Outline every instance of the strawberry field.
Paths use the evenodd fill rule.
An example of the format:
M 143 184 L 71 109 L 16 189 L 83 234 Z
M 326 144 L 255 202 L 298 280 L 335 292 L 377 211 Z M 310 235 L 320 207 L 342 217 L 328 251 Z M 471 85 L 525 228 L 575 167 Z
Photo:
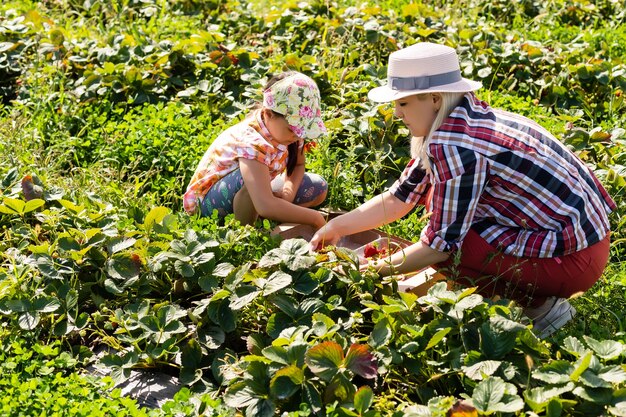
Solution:
M 0 415 L 265 416 L 522 416 L 626 416 L 626 109 L 626 12 L 621 1 L 470 0 L 451 2 L 302 2 L 162 0 L 5 0 L 0 7 L 0 391 Z M 385 81 L 388 53 L 415 42 L 427 40 L 456 47 L 464 76 L 484 83 L 477 95 L 491 104 L 535 119 L 576 152 L 594 171 L 619 206 L 612 216 L 611 260 L 601 280 L 589 291 L 570 301 L 579 312 L 572 322 L 546 340 L 537 339 L 521 309 L 507 300 L 485 300 L 471 288 L 450 288 L 439 282 L 424 297 L 398 292 L 397 280 L 360 270 L 355 252 L 334 247 L 312 255 L 305 240 L 270 236 L 276 223 L 263 219 L 254 227 L 183 214 L 180 198 L 201 156 L 219 132 L 240 120 L 256 100 L 268 75 L 292 68 L 311 76 L 320 87 L 328 135 L 308 148 L 307 169 L 329 179 L 327 209 L 349 210 L 390 186 L 410 159 L 408 131 L 388 107 L 368 102 L 367 91 Z M 181 391 L 160 409 L 144 408 L 112 387 L 128 378 L 132 370 L 149 370 L 176 377 Z M 424 223 L 421 208 L 383 231 L 415 242 Z M 86 368 L 104 369 L 110 376 L 95 379 Z

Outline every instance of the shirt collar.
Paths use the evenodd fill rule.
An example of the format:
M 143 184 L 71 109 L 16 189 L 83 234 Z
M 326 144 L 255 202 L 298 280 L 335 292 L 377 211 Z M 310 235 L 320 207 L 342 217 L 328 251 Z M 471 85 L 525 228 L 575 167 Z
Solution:
M 260 110 L 255 112 L 255 119 L 260 129 L 260 134 L 271 144 L 276 148 L 283 151 L 287 149 L 287 146 L 276 141 L 272 136 L 262 119 Z

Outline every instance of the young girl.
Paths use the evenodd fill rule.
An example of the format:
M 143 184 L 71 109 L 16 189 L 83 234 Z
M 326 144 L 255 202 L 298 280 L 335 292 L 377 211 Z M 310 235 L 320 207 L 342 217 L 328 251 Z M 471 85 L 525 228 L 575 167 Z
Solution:
M 365 203 L 351 212 L 335 218 L 317 232 L 310 242 L 313 247 L 336 242 L 340 236 L 374 228 L 402 217 L 419 204 L 430 205 L 432 214 L 417 243 L 385 259 L 371 264 L 383 275 L 416 271 L 430 265 L 457 282 L 477 286 L 480 293 L 486 296 L 497 295 L 517 300 L 534 323 L 534 330 L 541 337 L 547 336 L 571 319 L 575 311 L 566 299 L 587 290 L 599 279 L 608 260 L 610 227 L 608 216 L 617 206 L 588 167 L 545 129 L 525 117 L 492 108 L 473 94 L 482 84 L 462 77 L 456 51 L 450 47 L 429 43 L 418 43 L 391 54 L 388 67 L 388 84 L 371 90 L 368 97 L 375 102 L 394 102 L 396 116 L 403 121 L 413 136 L 412 151 L 413 157 L 400 178 L 389 190 Z M 451 254 L 460 251 L 457 266 Z
M 219 135 L 206 152 L 200 162 L 183 197 L 184 209 L 191 214 L 199 212 L 204 216 L 210 216 L 215 208 L 221 218 L 232 212 L 242 224 L 253 224 L 258 216 L 279 221 L 313 225 L 316 229 L 326 224 L 322 214 L 310 208 L 323 203 L 327 192 L 327 182 L 317 174 L 305 173 L 304 139 L 316 139 L 327 131 L 321 118 L 319 89 L 312 79 L 298 72 L 286 72 L 272 78 L 264 89 L 262 106 L 254 110 L 241 122 L 229 128 Z

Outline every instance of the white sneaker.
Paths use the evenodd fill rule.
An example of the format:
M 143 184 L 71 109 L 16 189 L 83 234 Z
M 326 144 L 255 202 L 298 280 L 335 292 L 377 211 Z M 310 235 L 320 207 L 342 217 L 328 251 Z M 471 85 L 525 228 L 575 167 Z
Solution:
M 562 327 L 574 317 L 577 311 L 571 305 L 566 298 L 548 297 L 545 303 L 538 307 L 534 308 L 528 308 L 524 309 L 525 314 L 533 321 L 533 332 L 541 339 L 546 338 Z

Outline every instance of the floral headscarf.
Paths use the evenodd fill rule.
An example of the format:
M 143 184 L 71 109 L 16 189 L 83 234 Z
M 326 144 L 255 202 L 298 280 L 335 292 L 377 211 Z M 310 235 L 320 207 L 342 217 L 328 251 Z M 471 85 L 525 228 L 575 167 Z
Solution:
M 293 132 L 301 139 L 316 139 L 327 131 L 321 117 L 320 100 L 320 92 L 315 82 L 309 77 L 300 73 L 295 73 L 277 82 L 263 92 L 263 106 L 284 116 Z

